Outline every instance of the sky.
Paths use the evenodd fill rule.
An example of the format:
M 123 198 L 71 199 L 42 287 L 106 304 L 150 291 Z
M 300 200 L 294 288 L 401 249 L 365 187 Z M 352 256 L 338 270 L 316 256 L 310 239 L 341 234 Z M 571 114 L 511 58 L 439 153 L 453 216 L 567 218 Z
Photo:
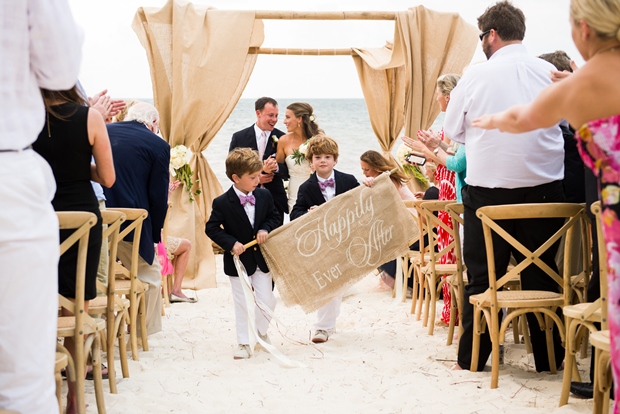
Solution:
M 130 26 L 138 7 L 161 7 L 166 0 L 68 0 L 75 19 L 84 31 L 83 57 L 80 78 L 89 95 L 106 88 L 114 98 L 152 98 L 152 88 L 146 54 Z M 313 98 L 363 98 L 353 59 L 348 56 L 286 56 L 260 55 L 242 98 L 255 98 L 267 95 L 277 99 L 290 98 L 308 99 Z M 262 47 L 327 48 L 380 47 L 393 38 L 394 21 L 297 21 L 265 20 L 265 40 Z M 447 12 L 457 12 L 468 22 L 476 26 L 477 17 L 496 1 L 482 0 L 438 0 L 413 2 L 409 0 L 342 0 L 320 1 L 278 0 L 193 0 L 197 4 L 204 4 L 219 9 L 290 10 L 305 11 L 346 11 L 350 10 L 401 11 L 420 4 L 430 9 Z M 570 0 L 513 0 L 513 4 L 522 9 L 526 16 L 526 34 L 524 43 L 530 53 L 537 55 L 560 49 L 566 51 L 580 66 L 583 62 L 571 40 L 568 9 Z M 486 60 L 479 45 L 472 63 Z

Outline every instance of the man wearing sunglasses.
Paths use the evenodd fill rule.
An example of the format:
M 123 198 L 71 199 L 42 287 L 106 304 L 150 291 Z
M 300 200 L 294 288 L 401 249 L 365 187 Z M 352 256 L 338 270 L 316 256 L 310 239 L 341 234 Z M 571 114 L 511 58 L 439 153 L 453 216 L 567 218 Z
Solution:
M 489 286 L 487 260 L 481 221 L 475 215 L 476 209 L 488 205 L 560 202 L 564 201 L 562 182 L 564 171 L 563 137 L 559 125 L 522 134 L 509 134 L 494 130 L 484 130 L 470 127 L 472 120 L 486 113 L 496 113 L 515 105 L 528 103 L 551 82 L 549 75 L 555 68 L 549 63 L 529 55 L 522 43 L 525 33 L 525 17 L 522 11 L 505 0 L 488 8 L 478 19 L 482 49 L 489 61 L 470 67 L 452 92 L 444 123 L 444 132 L 447 137 L 465 145 L 467 161 L 467 186 L 463 192 L 463 203 L 465 207 L 464 244 L 463 253 L 468 272 L 469 283 L 465 290 L 463 317 L 464 332 L 460 339 L 457 369 L 470 369 L 473 332 L 473 307 L 470 303 L 470 296 L 484 292 Z M 507 229 L 518 241 L 527 246 L 539 246 L 561 227 L 562 221 L 505 220 Z M 527 314 L 537 371 L 550 371 L 545 334 L 538 327 L 538 323 L 532 314 Z M 548 276 L 536 266 L 530 266 L 521 273 L 522 289 L 527 290 L 549 290 L 555 287 Z M 491 352 L 491 344 L 488 332 L 481 336 L 477 371 L 482 371 Z M 499 243 L 494 252 L 495 261 L 501 267 L 508 263 L 511 252 L 506 243 Z M 557 367 L 561 363 L 564 354 L 557 326 L 554 331 L 554 344 Z M 542 258 L 552 269 L 558 270 L 553 260 L 557 246 Z

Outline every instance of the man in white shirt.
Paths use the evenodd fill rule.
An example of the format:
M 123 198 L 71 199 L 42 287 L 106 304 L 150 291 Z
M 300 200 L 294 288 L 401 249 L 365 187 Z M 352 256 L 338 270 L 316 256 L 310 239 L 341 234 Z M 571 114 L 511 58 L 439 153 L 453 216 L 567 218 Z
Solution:
M 1 267 L 0 276 L 0 410 L 10 410 L 22 413 L 58 413 L 54 376 L 57 310 L 59 233 L 57 217 L 51 204 L 56 190 L 55 181 L 49 165 L 29 147 L 36 139 L 44 124 L 45 112 L 39 88 L 54 90 L 68 90 L 76 84 L 81 58 L 81 33 L 75 25 L 66 0 L 3 0 L 0 10 L 0 148 L 0 252 Z
M 491 6 L 478 19 L 483 50 L 489 61 L 470 67 L 452 92 L 444 123 L 444 132 L 447 137 L 465 145 L 468 168 L 466 181 L 468 185 L 463 191 L 463 202 L 465 207 L 464 258 L 467 267 L 469 283 L 465 289 L 463 316 L 464 332 L 460 339 L 457 368 L 470 369 L 473 332 L 473 307 L 469 301 L 469 296 L 484 292 L 489 286 L 486 254 L 481 222 L 475 215 L 476 209 L 488 205 L 557 202 L 564 201 L 562 183 L 564 154 L 562 133 L 558 126 L 522 134 L 512 134 L 472 128 L 471 120 L 484 114 L 502 111 L 514 105 L 530 102 L 550 82 L 549 73 L 554 67 L 543 60 L 529 56 L 522 42 L 525 32 L 525 15 L 509 2 L 503 1 Z M 527 246 L 538 246 L 562 226 L 562 220 L 510 220 L 501 222 L 510 234 Z M 549 371 L 545 333 L 539 329 L 535 316 L 528 314 L 529 323 L 537 371 Z M 554 281 L 536 266 L 530 266 L 521 273 L 522 289 L 527 290 L 558 290 Z M 495 245 L 495 257 L 498 274 L 505 270 L 511 254 L 509 246 L 505 242 Z M 491 352 L 491 343 L 487 333 L 481 336 L 478 370 L 482 370 Z M 554 333 L 555 355 L 558 367 L 563 359 L 564 353 L 556 326 Z M 547 250 L 542 259 L 553 269 L 557 269 L 554 258 L 557 247 Z

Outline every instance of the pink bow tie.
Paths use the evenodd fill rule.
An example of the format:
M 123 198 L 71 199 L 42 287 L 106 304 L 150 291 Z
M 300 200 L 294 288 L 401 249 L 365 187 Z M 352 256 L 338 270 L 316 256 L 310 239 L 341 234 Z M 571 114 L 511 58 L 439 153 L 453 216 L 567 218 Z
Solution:
M 318 183 L 322 191 L 326 190 L 327 187 L 331 187 L 333 188 L 335 187 L 335 183 L 333 177 L 322 182 L 320 180 Z
M 255 205 L 256 200 L 255 199 L 254 195 L 249 195 L 245 196 L 243 195 L 239 195 L 239 199 L 242 206 L 246 206 L 249 202 L 250 205 Z

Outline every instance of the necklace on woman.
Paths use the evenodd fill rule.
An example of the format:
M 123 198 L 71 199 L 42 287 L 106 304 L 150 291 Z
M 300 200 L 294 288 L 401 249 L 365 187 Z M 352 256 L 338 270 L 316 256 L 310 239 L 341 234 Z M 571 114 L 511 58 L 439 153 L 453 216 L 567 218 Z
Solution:
M 601 51 L 596 52 L 592 57 L 594 57 L 597 55 L 604 54 L 602 53 L 612 52 L 617 50 L 620 49 L 620 45 L 615 45 L 613 46 L 608 48 Z

